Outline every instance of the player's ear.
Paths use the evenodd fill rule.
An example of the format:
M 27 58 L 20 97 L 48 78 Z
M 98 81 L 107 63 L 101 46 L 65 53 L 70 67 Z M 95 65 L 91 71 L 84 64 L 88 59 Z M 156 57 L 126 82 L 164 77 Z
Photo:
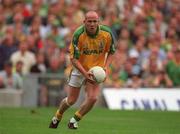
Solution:
M 83 23 L 85 23 L 86 19 L 84 19 Z
M 101 18 L 98 18 L 98 22 L 99 24 L 101 20 L 99 19 Z

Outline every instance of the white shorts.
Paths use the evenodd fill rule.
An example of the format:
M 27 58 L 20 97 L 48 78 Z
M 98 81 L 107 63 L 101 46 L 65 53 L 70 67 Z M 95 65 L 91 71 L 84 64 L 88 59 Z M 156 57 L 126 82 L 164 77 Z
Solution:
M 73 87 L 80 87 L 84 84 L 85 78 L 76 68 L 74 68 L 71 73 L 69 78 L 68 85 L 69 85 Z

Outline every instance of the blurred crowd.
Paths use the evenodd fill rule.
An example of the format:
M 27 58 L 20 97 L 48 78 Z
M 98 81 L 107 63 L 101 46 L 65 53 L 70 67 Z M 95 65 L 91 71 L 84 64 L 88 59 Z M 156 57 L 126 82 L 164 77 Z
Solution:
M 134 88 L 143 87 L 180 87 L 180 4 L 180 0 L 96 0 L 0 0 L 0 88 L 22 88 L 23 81 L 23 77 L 28 74 L 35 73 L 53 73 L 67 76 L 71 69 L 71 65 L 68 56 L 68 48 L 71 41 L 72 34 L 77 27 L 82 24 L 84 17 L 84 13 L 89 10 L 93 10 L 97 11 L 101 18 L 101 23 L 110 26 L 117 41 L 116 46 L 116 52 L 108 73 L 109 73 L 105 83 L 105 87 L 114 87 L 118 88 L 125 87 L 130 87 Z

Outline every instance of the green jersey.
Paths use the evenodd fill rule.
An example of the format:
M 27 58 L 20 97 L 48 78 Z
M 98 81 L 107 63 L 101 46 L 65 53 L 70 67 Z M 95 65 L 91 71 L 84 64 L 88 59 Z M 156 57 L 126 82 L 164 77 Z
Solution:
M 178 65 L 173 61 L 169 61 L 167 65 L 166 66 L 166 70 L 168 75 L 172 81 L 174 86 L 180 86 L 180 65 Z

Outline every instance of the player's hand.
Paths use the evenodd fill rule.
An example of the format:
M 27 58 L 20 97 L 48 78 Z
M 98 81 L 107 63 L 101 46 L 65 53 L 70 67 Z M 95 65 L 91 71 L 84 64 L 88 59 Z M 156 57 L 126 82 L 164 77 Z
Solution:
M 85 75 L 86 81 L 87 81 L 91 83 L 91 84 L 95 84 L 97 82 L 92 78 L 94 77 L 92 72 L 87 72 L 86 77 Z
M 107 67 L 105 67 L 103 68 L 107 75 L 108 71 Z
M 107 69 L 107 67 L 105 67 L 103 68 L 106 74 L 106 76 L 103 82 L 106 80 L 108 72 Z

